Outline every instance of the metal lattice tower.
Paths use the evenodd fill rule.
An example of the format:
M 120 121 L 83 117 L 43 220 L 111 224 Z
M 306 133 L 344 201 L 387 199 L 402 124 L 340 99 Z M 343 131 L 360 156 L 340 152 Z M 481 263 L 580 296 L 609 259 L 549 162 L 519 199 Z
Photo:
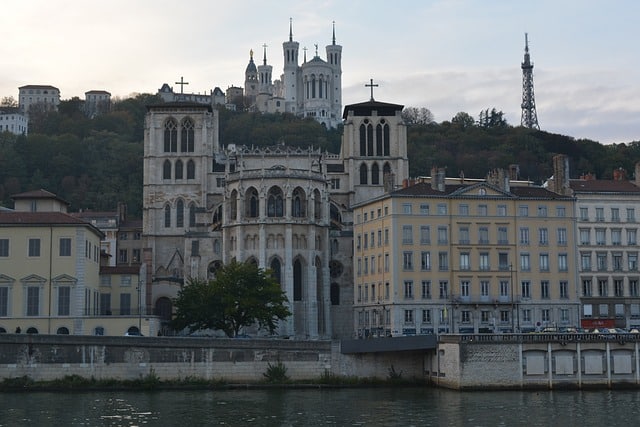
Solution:
M 522 107 L 521 125 L 528 128 L 540 129 L 537 117 L 535 103 L 533 77 L 533 68 L 534 66 L 530 59 L 528 44 L 528 36 L 525 32 L 525 48 L 524 61 L 521 65 L 523 76 L 522 101 L 521 109 Z

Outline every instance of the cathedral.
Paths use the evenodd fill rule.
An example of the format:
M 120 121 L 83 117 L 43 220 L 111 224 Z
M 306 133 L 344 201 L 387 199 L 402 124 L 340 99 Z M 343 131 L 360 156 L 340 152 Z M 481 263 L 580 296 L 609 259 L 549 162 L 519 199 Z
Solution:
M 292 316 L 279 324 L 278 336 L 307 339 L 352 337 L 354 329 L 353 304 L 353 206 L 399 187 L 408 176 L 406 129 L 401 116 L 403 106 L 375 101 L 372 97 L 369 101 L 345 106 L 341 119 L 344 129 L 340 154 L 278 145 L 266 148 L 252 148 L 249 140 L 246 146 L 225 145 L 219 136 L 218 111 L 210 105 L 181 102 L 149 105 L 145 122 L 144 149 L 143 232 L 145 246 L 143 260 L 147 267 L 147 305 L 169 318 L 173 299 L 190 278 L 212 278 L 218 268 L 232 260 L 256 263 L 259 267 L 271 270 L 287 296 Z M 334 99 L 320 83 L 335 82 L 336 74 L 306 74 L 307 69 L 297 66 L 297 42 L 285 42 L 285 56 L 295 79 L 294 92 L 286 92 L 284 98 L 290 109 L 317 105 L 321 112 L 326 99 L 325 115 L 332 120 Z M 323 99 L 303 97 L 304 102 L 298 103 L 299 95 L 314 92 Z M 339 45 L 328 49 L 339 65 Z
M 302 117 L 311 117 L 328 127 L 335 127 L 341 123 L 342 92 L 341 85 L 342 73 L 341 64 L 342 46 L 336 44 L 335 29 L 334 25 L 331 44 L 325 46 L 326 60 L 320 58 L 316 43 L 313 58 L 307 61 L 307 47 L 303 48 L 303 61 L 299 65 L 299 42 L 293 39 L 293 30 L 290 22 L 289 39 L 283 43 L 284 68 L 279 80 L 272 81 L 273 66 L 267 64 L 266 46 L 264 46 L 262 65 L 256 66 L 253 57 L 253 51 L 250 52 L 250 59 L 245 71 L 244 93 L 246 102 L 251 110 L 270 113 L 287 112 Z

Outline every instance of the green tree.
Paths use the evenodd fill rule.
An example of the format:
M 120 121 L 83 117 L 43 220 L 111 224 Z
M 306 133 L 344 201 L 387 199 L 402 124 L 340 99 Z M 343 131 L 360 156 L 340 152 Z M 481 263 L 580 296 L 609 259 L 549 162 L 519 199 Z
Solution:
M 202 329 L 213 329 L 222 330 L 229 337 L 235 337 L 243 327 L 256 324 L 262 329 L 267 329 L 271 334 L 276 329 L 278 321 L 292 315 L 286 305 L 288 300 L 277 281 L 269 274 L 252 263 L 240 263 L 233 261 L 217 270 L 215 279 L 208 281 L 201 279 L 191 279 L 179 292 L 174 302 L 177 313 L 172 325 L 178 330 L 188 328 L 191 332 Z

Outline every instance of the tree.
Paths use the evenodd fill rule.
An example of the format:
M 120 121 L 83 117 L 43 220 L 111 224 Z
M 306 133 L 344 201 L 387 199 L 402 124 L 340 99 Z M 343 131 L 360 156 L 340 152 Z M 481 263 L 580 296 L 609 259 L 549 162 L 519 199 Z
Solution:
M 407 107 L 403 109 L 401 114 L 404 121 L 407 125 L 426 125 L 434 123 L 434 117 L 432 113 L 429 109 L 424 107 L 420 108 L 414 107 Z
M 7 107 L 16 108 L 19 106 L 17 101 L 14 97 L 10 96 L 6 97 L 3 97 L 1 101 L 0 102 L 0 107 Z
M 475 121 L 472 116 L 465 112 L 459 112 L 452 118 L 451 123 L 456 125 L 462 130 L 473 127 L 475 125 Z
M 172 325 L 177 329 L 188 328 L 190 332 L 202 329 L 215 329 L 224 331 L 228 337 L 235 337 L 243 327 L 257 323 L 260 329 L 264 328 L 273 334 L 279 320 L 286 319 L 291 314 L 286 305 L 288 300 L 277 281 L 269 274 L 252 263 L 241 263 L 233 261 L 216 271 L 215 279 L 208 281 L 201 279 L 190 279 L 185 287 L 180 290 L 174 302 L 177 313 Z

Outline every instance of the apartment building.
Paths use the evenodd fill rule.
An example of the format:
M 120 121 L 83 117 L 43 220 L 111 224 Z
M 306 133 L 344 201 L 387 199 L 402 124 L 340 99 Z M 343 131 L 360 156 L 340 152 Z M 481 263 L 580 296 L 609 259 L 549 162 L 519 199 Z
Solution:
M 439 333 L 527 332 L 548 327 L 577 326 L 579 321 L 579 301 L 577 291 L 573 221 L 574 199 L 513 178 L 513 171 L 494 170 L 484 179 L 447 179 L 444 169 L 433 169 L 430 177 L 401 189 L 354 206 L 354 331 L 357 337 L 378 336 L 396 336 Z

